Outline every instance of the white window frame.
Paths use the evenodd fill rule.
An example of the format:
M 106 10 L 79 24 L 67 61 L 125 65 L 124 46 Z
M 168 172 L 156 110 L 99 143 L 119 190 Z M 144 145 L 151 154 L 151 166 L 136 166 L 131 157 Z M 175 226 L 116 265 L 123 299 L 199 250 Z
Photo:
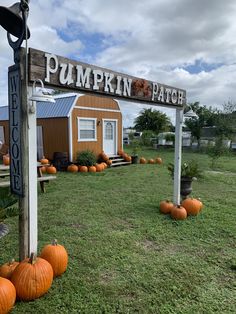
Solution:
M 77 117 L 78 134 L 78 142 L 93 142 L 91 141 L 96 142 L 97 140 L 97 118 L 83 117 Z M 80 135 L 80 121 L 83 120 L 87 120 L 94 121 L 95 128 L 96 129 L 92 131 L 95 131 L 95 138 L 88 138 L 84 139 L 82 138 L 81 140 Z

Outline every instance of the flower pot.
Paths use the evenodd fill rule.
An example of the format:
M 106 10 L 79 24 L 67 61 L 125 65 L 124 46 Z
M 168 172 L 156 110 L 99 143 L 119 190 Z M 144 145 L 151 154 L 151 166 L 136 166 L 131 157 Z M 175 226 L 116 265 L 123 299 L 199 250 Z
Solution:
M 133 155 L 132 157 L 131 155 L 132 163 L 133 164 L 137 164 L 138 162 L 138 155 Z
M 191 195 L 192 190 L 192 186 L 191 186 L 193 179 L 192 177 L 181 177 L 181 184 L 180 193 L 183 199 L 185 199 L 190 193 Z

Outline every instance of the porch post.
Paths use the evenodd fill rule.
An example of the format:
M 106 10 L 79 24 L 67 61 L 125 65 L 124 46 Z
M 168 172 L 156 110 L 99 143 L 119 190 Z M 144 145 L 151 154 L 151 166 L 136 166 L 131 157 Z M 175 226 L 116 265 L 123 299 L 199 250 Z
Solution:
M 175 149 L 174 168 L 174 189 L 173 200 L 174 204 L 179 204 L 180 202 L 180 185 L 181 169 L 182 149 L 182 133 L 183 113 L 183 109 L 176 109 L 176 115 L 175 134 Z

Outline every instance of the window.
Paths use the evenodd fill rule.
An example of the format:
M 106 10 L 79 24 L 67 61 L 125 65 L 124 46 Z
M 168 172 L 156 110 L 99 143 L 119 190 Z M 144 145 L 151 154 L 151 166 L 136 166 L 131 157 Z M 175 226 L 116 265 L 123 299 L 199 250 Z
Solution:
M 105 128 L 105 139 L 108 140 L 113 140 L 113 124 L 111 122 L 107 122 Z
M 78 118 L 78 140 L 81 141 L 95 141 L 97 140 L 96 135 L 96 119 L 94 118 Z

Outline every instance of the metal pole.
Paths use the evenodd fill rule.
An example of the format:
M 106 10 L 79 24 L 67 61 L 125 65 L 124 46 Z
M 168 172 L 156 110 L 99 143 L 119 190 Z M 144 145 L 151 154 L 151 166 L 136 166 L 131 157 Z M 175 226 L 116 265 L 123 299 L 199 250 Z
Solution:
M 175 148 L 174 167 L 174 189 L 173 202 L 178 205 L 180 202 L 180 187 L 181 181 L 180 183 L 181 175 L 181 169 L 182 149 L 182 134 L 183 114 L 183 109 L 176 109 L 176 116 L 175 135 Z

